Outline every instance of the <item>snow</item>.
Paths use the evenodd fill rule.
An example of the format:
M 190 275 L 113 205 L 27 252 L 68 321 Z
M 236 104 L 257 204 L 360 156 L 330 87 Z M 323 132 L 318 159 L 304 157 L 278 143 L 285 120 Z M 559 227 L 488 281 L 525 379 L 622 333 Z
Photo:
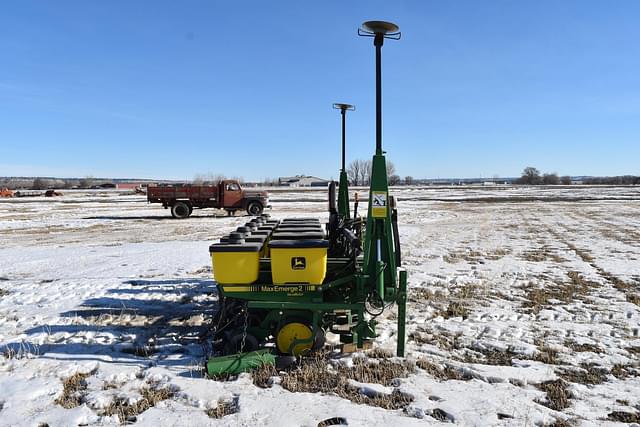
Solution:
M 143 426 L 256 425 L 315 426 L 324 419 L 344 416 L 350 425 L 428 425 L 497 426 L 550 424 L 558 418 L 584 426 L 621 425 L 606 418 L 614 411 L 640 413 L 640 308 L 632 295 L 640 295 L 640 187 L 500 188 L 399 188 L 391 190 L 398 201 L 404 267 L 409 273 L 409 289 L 407 359 L 426 361 L 460 374 L 458 378 L 440 379 L 424 368 L 390 385 L 350 382 L 366 396 L 389 395 L 395 388 L 415 398 L 405 410 L 387 410 L 320 393 L 291 393 L 276 383 L 268 390 L 255 387 L 248 373 L 225 383 L 202 378 L 201 368 L 207 349 L 200 340 L 216 307 L 217 300 L 207 247 L 211 242 L 247 221 L 247 217 L 226 217 L 223 212 L 197 209 L 189 220 L 175 220 L 158 205 L 148 205 L 143 197 L 119 192 L 71 192 L 61 197 L 0 200 L 0 425 L 119 425 L 118 417 L 101 414 L 118 397 L 135 404 L 143 387 L 169 387 L 175 394 L 139 414 L 133 424 Z M 307 216 L 326 219 L 326 192 L 306 189 L 279 189 L 270 195 L 274 217 Z M 600 385 L 568 381 L 569 406 L 559 411 L 544 406 L 545 394 L 535 384 L 560 378 L 565 370 L 592 365 L 607 371 Z M 75 373 L 87 374 L 83 405 L 67 410 L 54 401 L 63 393 L 63 381 Z M 380 319 L 377 347 L 395 349 L 395 314 L 393 309 Z M 235 399 L 240 411 L 215 420 L 205 410 Z M 530 301 L 535 289 L 551 292 L 538 307 Z M 464 313 L 448 312 L 453 301 L 464 308 Z M 555 365 L 539 356 L 553 350 Z M 509 361 L 489 359 L 511 353 Z M 616 366 L 625 369 L 626 375 L 614 375 Z M 366 189 L 355 190 L 366 197 Z

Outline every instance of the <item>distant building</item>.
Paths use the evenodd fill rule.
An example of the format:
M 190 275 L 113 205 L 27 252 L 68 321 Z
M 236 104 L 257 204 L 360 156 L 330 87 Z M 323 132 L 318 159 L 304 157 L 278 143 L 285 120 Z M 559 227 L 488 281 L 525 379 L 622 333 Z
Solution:
M 278 186 L 299 187 L 324 187 L 328 185 L 330 181 L 316 177 L 303 175 L 298 175 L 291 177 L 279 177 L 278 182 Z

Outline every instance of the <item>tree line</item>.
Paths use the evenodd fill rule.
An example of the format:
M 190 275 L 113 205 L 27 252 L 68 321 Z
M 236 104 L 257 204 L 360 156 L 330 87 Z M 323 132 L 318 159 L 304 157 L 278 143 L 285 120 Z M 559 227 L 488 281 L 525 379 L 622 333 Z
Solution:
M 531 167 L 526 167 L 523 171 L 520 178 L 515 181 L 516 184 L 529 185 L 570 185 L 572 182 L 571 177 L 567 176 L 559 177 L 557 173 L 547 173 L 541 174 L 537 168 Z
M 372 160 L 355 160 L 348 164 L 346 172 L 348 179 L 351 185 L 358 186 L 365 186 L 370 184 L 372 167 Z M 398 185 L 402 180 L 400 176 L 396 174 L 396 168 L 393 162 L 387 160 L 386 165 L 388 181 L 388 185 Z M 410 177 L 406 177 L 412 182 L 414 178 Z
M 529 185 L 572 185 L 572 177 L 566 176 L 559 177 L 557 173 L 547 173 L 541 174 L 539 170 L 533 167 L 526 167 L 523 171 L 520 178 L 513 182 L 516 184 Z M 591 185 L 640 185 L 640 176 L 624 175 L 625 176 L 602 177 L 586 177 L 582 180 L 582 184 Z

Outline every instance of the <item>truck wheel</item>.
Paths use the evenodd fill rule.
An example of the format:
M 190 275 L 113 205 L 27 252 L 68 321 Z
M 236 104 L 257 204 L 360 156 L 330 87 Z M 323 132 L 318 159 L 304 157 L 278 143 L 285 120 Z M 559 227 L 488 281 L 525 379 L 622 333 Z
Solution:
M 191 212 L 190 208 L 186 203 L 182 202 L 177 202 L 171 207 L 171 212 L 174 217 L 180 219 L 188 218 Z
M 251 215 L 255 216 L 260 215 L 263 211 L 263 207 L 261 203 L 255 201 L 250 203 L 247 207 L 247 211 L 249 215 Z

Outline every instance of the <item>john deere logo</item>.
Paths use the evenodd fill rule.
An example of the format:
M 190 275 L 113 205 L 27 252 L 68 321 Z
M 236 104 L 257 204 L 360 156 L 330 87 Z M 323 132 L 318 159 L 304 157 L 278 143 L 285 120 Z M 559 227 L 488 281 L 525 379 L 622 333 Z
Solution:
M 291 268 L 294 270 L 304 270 L 306 267 L 306 261 L 305 257 L 292 257 L 291 260 Z

